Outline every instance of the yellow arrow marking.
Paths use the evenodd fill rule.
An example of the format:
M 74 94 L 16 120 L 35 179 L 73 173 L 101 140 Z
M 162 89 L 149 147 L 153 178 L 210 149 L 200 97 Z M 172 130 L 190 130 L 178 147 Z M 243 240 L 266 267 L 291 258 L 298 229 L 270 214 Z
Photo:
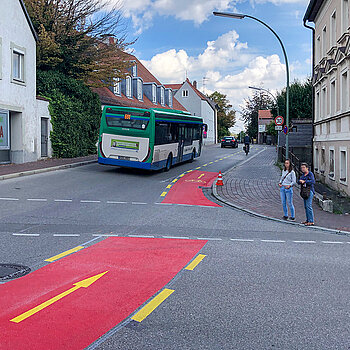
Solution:
M 197 178 L 199 179 L 205 175 L 204 173 L 202 174 Z
M 28 311 L 10 320 L 11 322 L 18 323 L 26 319 L 54 303 L 68 295 L 72 293 L 81 288 L 87 288 L 90 286 L 105 274 L 109 271 L 106 271 L 102 273 L 88 278 L 73 284 L 75 286 L 62 293 L 56 296 Z

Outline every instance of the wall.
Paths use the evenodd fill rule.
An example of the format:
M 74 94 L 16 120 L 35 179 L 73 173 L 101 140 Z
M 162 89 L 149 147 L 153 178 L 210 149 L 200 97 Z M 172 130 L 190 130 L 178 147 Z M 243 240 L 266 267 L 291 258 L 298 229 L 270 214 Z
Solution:
M 201 100 L 201 115 L 199 115 L 203 118 L 203 122 L 208 125 L 207 138 L 204 138 L 203 141 L 204 144 L 213 144 L 215 141 L 215 129 L 214 125 L 215 121 L 215 113 L 207 101 Z
M 176 92 L 175 97 L 191 114 L 196 116 L 200 116 L 201 110 L 201 99 L 192 88 L 187 81 L 186 81 L 178 91 Z M 188 97 L 182 97 L 182 91 L 187 89 L 189 93 Z

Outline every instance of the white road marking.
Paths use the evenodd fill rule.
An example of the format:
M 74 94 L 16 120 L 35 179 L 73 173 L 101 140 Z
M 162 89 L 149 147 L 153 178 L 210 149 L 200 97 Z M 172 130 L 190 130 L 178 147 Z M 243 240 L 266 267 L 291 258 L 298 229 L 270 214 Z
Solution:
M 185 237 L 171 236 L 162 236 L 163 238 L 176 239 L 189 239 L 189 237 Z
M 281 240 L 261 240 L 261 242 L 272 243 L 284 243 L 287 241 Z
M 42 202 L 46 202 L 47 200 L 48 199 L 36 198 L 30 198 L 26 200 L 29 201 L 33 201 Z
M 160 205 L 174 205 L 171 203 L 162 203 L 156 202 L 153 204 Z
M 135 205 L 147 205 L 147 203 L 141 202 L 133 202 L 130 204 Z
M 197 239 L 202 240 L 214 240 L 212 241 L 217 240 L 218 240 L 218 241 L 223 239 L 221 238 L 205 238 L 197 237 Z
M 58 202 L 72 202 L 72 200 L 70 199 L 56 199 L 53 201 Z
M 293 241 L 293 243 L 316 243 L 316 241 Z
M 0 198 L 0 200 L 9 201 L 19 201 L 19 199 L 17 198 Z
M 138 238 L 154 238 L 154 236 L 152 235 L 128 235 L 129 237 Z
M 25 236 L 32 237 L 36 237 L 40 236 L 40 234 L 36 234 L 32 233 L 34 234 L 26 233 L 14 233 L 11 235 L 16 236 Z
M 99 203 L 102 201 L 96 200 L 82 200 L 79 202 L 84 203 Z
M 241 239 L 237 238 L 235 239 L 230 239 L 231 241 L 246 242 L 254 242 L 254 239 Z
M 107 201 L 107 204 L 127 204 L 127 202 L 123 201 Z
M 78 237 L 81 235 L 79 234 L 53 234 L 54 237 Z
M 98 237 L 117 237 L 120 235 L 116 234 L 94 234 L 91 236 Z
M 322 243 L 327 244 L 344 244 L 344 242 L 338 241 L 322 241 Z

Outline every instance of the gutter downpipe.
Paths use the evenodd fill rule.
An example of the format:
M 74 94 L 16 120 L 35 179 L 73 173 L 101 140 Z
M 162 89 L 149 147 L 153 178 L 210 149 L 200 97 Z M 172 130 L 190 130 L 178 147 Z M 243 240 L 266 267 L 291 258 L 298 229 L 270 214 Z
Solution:
M 312 147 L 311 151 L 312 159 L 312 171 L 314 174 L 314 143 L 315 127 L 314 122 L 315 124 L 315 91 L 313 86 L 312 87 Z M 304 27 L 311 30 L 312 32 L 312 75 L 311 80 L 312 86 L 313 84 L 314 73 L 315 61 L 315 28 L 312 27 L 306 24 L 307 20 L 304 16 L 303 23 Z

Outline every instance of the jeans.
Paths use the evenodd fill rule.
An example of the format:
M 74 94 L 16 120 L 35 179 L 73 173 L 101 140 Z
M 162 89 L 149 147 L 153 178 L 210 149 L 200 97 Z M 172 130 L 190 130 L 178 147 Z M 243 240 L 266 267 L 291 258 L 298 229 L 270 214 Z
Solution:
M 288 212 L 287 203 L 290 209 L 290 213 L 292 218 L 295 218 L 295 209 L 293 203 L 293 188 L 286 189 L 283 185 L 280 189 L 280 192 L 282 204 L 284 215 L 286 217 L 288 217 Z
M 306 215 L 306 221 L 310 223 L 313 223 L 314 221 L 314 216 L 313 212 L 312 203 L 314 195 L 315 194 L 311 191 L 310 190 L 310 195 L 308 199 L 304 199 L 304 204 Z

